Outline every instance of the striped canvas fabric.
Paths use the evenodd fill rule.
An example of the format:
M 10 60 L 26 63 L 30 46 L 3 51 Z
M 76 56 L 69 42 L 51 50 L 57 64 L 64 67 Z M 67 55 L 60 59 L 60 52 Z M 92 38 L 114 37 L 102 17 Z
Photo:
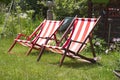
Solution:
M 51 51 L 57 53 L 63 54 L 65 50 L 63 49 L 66 49 L 70 43 L 69 49 L 70 50 L 74 52 L 75 54 L 79 49 L 81 46 L 80 52 L 85 46 L 85 44 L 82 46 L 82 44 L 88 36 L 92 30 L 95 26 L 94 26 L 96 23 L 97 19 L 95 18 L 76 18 L 73 24 L 73 28 L 71 32 L 71 34 L 63 45 L 62 47 L 55 46 L 45 45 L 43 45 L 47 48 L 46 49 Z M 76 42 L 71 42 L 71 45 L 70 42 L 71 40 Z M 87 39 L 85 43 L 87 43 L 88 41 L 88 39 Z M 67 53 L 68 55 L 70 54 L 68 53 Z
M 46 38 L 51 36 L 52 35 L 53 35 L 60 25 L 60 22 L 62 21 L 55 21 L 47 20 L 43 26 L 42 27 L 40 34 L 37 35 L 39 36 L 34 39 L 37 39 L 38 38 L 37 42 L 35 43 L 39 45 L 45 44 L 45 43 L 47 39 Z M 42 37 L 44 38 L 41 38 Z M 33 39 L 33 41 L 34 41 L 34 40 Z
M 45 44 L 45 43 L 47 39 L 44 37 L 49 37 L 57 30 L 59 26 L 61 21 L 56 21 L 46 20 L 41 28 L 40 32 L 37 34 L 37 38 L 36 36 L 32 41 L 32 42 L 37 41 L 36 44 L 39 45 Z M 31 42 L 27 40 L 15 39 L 17 41 L 21 44 L 25 46 L 31 46 Z M 39 39 L 39 37 L 40 37 L 40 38 Z
M 69 48 L 71 51 L 76 52 L 77 52 L 82 44 L 88 36 L 92 30 L 95 24 L 96 20 L 96 18 L 77 18 L 74 23 L 74 30 L 73 34 L 71 38 L 71 40 L 80 42 L 81 43 L 73 42 L 72 42 Z
M 60 25 L 64 22 L 62 21 L 48 20 L 44 20 L 35 30 L 29 37 L 30 39 L 24 39 L 20 38 L 22 37 L 22 34 L 19 34 L 14 40 L 14 42 L 9 49 L 8 52 L 10 52 L 12 48 L 13 48 L 16 43 L 16 42 L 24 46 L 26 46 L 32 48 L 33 46 L 34 49 L 38 49 L 39 50 L 40 49 L 42 44 L 45 44 L 46 40 L 47 40 L 46 37 L 51 37 L 54 33 L 55 35 L 56 31 L 60 28 Z M 33 40 L 30 40 L 31 38 Z

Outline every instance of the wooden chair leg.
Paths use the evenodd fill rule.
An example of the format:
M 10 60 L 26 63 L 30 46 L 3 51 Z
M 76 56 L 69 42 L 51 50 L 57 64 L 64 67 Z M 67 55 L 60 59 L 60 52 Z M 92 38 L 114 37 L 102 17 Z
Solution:
M 92 63 L 96 63 L 96 60 L 92 59 L 94 58 L 89 58 L 79 54 L 76 55 L 80 57 L 83 59 L 91 62 Z
M 59 67 L 60 66 L 61 67 L 65 58 L 66 54 L 66 51 L 63 55 L 61 60 L 60 61 Z
M 33 48 L 32 46 L 27 52 L 26 55 L 27 56 L 30 54 Z
M 14 41 L 10 48 L 9 47 L 8 52 L 10 52 L 15 45 L 16 43 L 16 41 Z
M 91 49 L 92 51 L 93 57 L 96 57 L 95 51 L 93 46 L 92 39 L 92 33 L 89 38 L 90 42 Z
M 39 61 L 44 51 L 45 47 L 42 47 L 38 56 L 37 61 Z

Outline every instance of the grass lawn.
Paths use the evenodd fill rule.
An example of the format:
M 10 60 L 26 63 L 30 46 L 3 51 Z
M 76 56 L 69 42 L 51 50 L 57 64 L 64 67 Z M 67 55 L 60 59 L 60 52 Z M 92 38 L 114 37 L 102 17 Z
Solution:
M 101 59 L 98 63 L 94 64 L 91 64 L 83 62 L 72 60 L 66 57 L 62 67 L 59 67 L 58 64 L 61 57 L 61 55 L 49 52 L 46 51 L 39 62 L 36 61 L 38 51 L 33 50 L 31 54 L 29 56 L 25 56 L 25 52 L 29 49 L 20 45 L 16 45 L 13 49 L 12 52 L 15 52 L 15 54 L 8 54 L 7 51 L 11 44 L 13 40 L 13 38 L 9 39 L 0 39 L 0 80 L 117 80 L 117 77 L 113 74 L 113 70 L 116 69 L 118 69 L 120 64 L 120 54 L 116 52 L 109 53 L 108 55 L 104 54 L 105 53 L 97 54 L 97 56 L 101 57 Z M 91 52 L 87 52 L 85 53 L 89 53 Z

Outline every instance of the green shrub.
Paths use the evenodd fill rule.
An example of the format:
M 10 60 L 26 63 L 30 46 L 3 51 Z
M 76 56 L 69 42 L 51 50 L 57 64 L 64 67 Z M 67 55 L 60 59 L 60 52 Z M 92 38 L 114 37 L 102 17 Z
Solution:
M 105 53 L 105 51 L 107 47 L 106 46 L 106 42 L 102 39 L 95 36 L 94 36 L 92 41 L 95 52 L 99 54 L 104 53 Z M 89 43 L 85 49 L 85 51 L 90 52 L 91 51 L 91 47 Z

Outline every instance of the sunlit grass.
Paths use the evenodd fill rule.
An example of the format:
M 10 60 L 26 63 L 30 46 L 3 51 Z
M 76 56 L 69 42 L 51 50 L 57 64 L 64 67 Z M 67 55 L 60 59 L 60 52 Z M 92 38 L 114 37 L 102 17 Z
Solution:
M 103 53 L 96 55 L 102 58 L 101 59 L 98 63 L 94 64 L 87 63 L 74 60 L 68 59 L 70 58 L 65 58 L 65 60 L 62 67 L 60 67 L 58 66 L 61 55 L 60 55 L 46 51 L 45 52 L 39 62 L 36 61 L 37 57 L 37 55 L 39 52 L 40 51 L 33 50 L 31 54 L 29 56 L 25 56 L 25 52 L 29 49 L 20 45 L 15 46 L 12 52 L 16 52 L 13 54 L 8 54 L 7 51 L 11 44 L 12 44 L 13 38 L 9 39 L 0 39 L 0 80 L 115 80 L 117 79 L 115 75 L 113 74 L 113 70 L 119 68 L 120 53 L 114 52 L 110 53 L 107 55 Z M 87 52 L 85 53 L 89 53 L 91 52 Z

